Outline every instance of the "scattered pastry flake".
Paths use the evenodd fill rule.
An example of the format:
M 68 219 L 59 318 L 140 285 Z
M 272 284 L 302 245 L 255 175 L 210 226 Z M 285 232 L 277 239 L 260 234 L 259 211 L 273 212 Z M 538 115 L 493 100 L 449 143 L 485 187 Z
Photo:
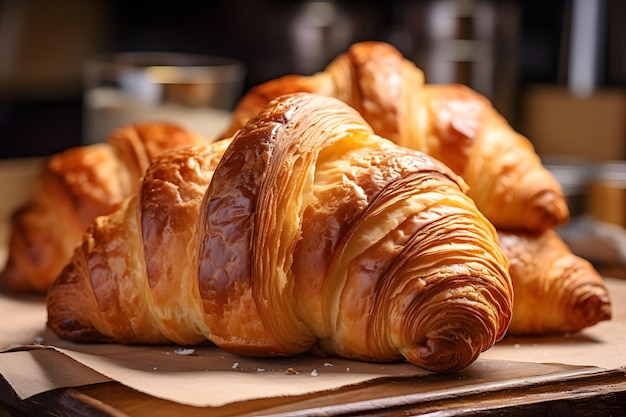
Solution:
M 234 364 L 233 362 L 232 369 L 237 369 L 238 365 L 239 367 L 239 362 L 235 362 Z
M 257 368 L 257 372 L 265 372 L 266 369 L 264 368 Z
M 289 367 L 286 372 L 287 375 L 295 375 L 299 374 L 299 371 L 298 371 L 294 368 L 293 367 Z
M 335 366 L 333 364 L 329 362 L 326 362 L 322 365 L 325 367 L 331 367 Z
M 310 375 L 313 377 L 314 377 L 318 376 L 318 372 L 317 369 L 314 369 L 312 370 Z
M 192 355 L 195 351 L 194 349 L 190 348 L 179 348 L 175 350 L 174 353 L 181 355 Z

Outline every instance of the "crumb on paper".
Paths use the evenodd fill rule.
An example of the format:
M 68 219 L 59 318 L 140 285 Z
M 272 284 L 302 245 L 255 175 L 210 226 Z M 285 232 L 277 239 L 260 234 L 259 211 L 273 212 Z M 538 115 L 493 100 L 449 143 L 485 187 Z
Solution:
M 295 368 L 291 367 L 289 367 L 286 372 L 286 374 L 291 375 L 295 375 L 299 374 L 299 370 L 298 372 Z
M 518 349 L 522 346 L 521 345 L 517 343 L 512 346 L 516 349 Z
M 267 370 L 264 368 L 257 368 L 257 372 L 264 372 Z
M 192 355 L 195 351 L 195 349 L 189 348 L 179 348 L 175 350 L 174 353 L 181 355 Z
M 314 369 L 312 370 L 310 375 L 313 377 L 314 377 L 318 376 L 318 372 L 317 369 Z
M 236 362 L 232 364 L 232 369 L 237 369 L 238 365 L 239 367 L 239 362 Z
M 350 367 L 346 367 L 346 371 L 349 372 L 350 372 L 351 368 L 350 370 Z
M 335 366 L 333 364 L 329 362 L 325 362 L 323 365 L 325 366 L 323 367 L 331 367 Z

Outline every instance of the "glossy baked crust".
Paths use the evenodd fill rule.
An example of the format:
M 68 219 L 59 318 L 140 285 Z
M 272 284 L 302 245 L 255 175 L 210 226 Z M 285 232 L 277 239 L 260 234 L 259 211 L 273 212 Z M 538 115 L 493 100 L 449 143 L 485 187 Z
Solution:
M 435 372 L 463 369 L 505 335 L 511 315 L 513 296 L 506 258 L 498 247 L 495 229 L 465 194 L 466 183 L 446 166 L 423 153 L 399 146 L 374 134 L 358 113 L 337 99 L 309 94 L 294 94 L 273 101 L 232 139 L 165 154 L 149 167 L 139 194 L 125 201 L 118 210 L 93 222 L 73 257 L 48 294 L 48 325 L 62 337 L 81 342 L 114 341 L 124 343 L 197 343 L 208 340 L 229 351 L 246 355 L 291 355 L 306 351 L 372 361 L 406 360 Z

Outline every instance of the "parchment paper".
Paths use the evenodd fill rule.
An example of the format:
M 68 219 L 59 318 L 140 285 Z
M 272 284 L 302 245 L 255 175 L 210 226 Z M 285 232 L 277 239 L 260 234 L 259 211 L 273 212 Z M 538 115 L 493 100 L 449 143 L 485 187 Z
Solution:
M 141 346 L 126 346 L 111 344 L 81 345 L 62 340 L 45 328 L 45 304 L 43 299 L 16 299 L 0 294 L 0 351 L 0 372 L 21 398 L 27 398 L 38 393 L 61 387 L 77 386 L 115 380 L 127 386 L 156 397 L 194 406 L 219 406 L 233 402 L 262 398 L 304 394 L 332 389 L 378 378 L 427 375 L 425 370 L 407 363 L 376 364 L 333 358 L 324 358 L 308 355 L 286 358 L 245 358 L 230 354 L 215 347 Z
M 115 380 L 127 386 L 156 397 L 194 406 L 218 406 L 234 402 L 262 398 L 303 394 L 333 389 L 378 378 L 416 376 L 428 374 L 425 370 L 406 363 L 375 364 L 305 355 L 289 358 L 265 359 L 244 358 L 229 354 L 215 347 L 195 347 L 187 349 L 171 346 L 76 345 L 59 339 L 45 328 L 45 307 L 43 299 L 15 298 L 0 295 L 0 372 L 22 399 L 58 387 L 77 386 Z M 606 278 L 614 308 L 614 318 L 574 335 L 543 338 L 507 338 L 488 351 L 483 353 L 477 362 L 494 360 L 542 363 L 557 363 L 613 369 L 623 369 L 626 365 L 626 281 Z

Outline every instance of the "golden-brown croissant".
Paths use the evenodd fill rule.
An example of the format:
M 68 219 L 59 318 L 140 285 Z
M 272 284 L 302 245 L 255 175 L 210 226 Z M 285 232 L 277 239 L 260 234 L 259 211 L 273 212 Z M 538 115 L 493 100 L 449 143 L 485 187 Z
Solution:
M 62 337 L 81 342 L 166 343 L 193 344 L 208 340 L 225 349 L 243 355 L 290 355 L 308 351 L 363 360 L 385 361 L 403 359 L 433 371 L 453 371 L 467 366 L 505 334 L 510 318 L 513 294 L 506 259 L 498 247 L 496 230 L 463 192 L 467 185 L 445 165 L 420 152 L 399 146 L 376 135 L 357 112 L 337 99 L 305 93 L 278 97 L 232 139 L 164 154 L 148 168 L 140 192 L 110 215 L 97 217 L 47 297 L 49 327 Z
M 149 164 L 155 156 L 167 150 L 200 143 L 201 137 L 173 125 L 157 123 L 151 124 L 146 123 L 121 128 L 112 133 L 106 143 L 71 148 L 49 158 L 39 175 L 29 200 L 12 215 L 11 222 L 8 261 L 0 276 L 0 286 L 11 291 L 45 292 L 70 258 L 75 247 L 79 243 L 87 226 L 96 216 L 111 212 L 120 201 L 138 191 L 140 178 Z
M 337 97 L 359 111 L 376 133 L 401 145 L 425 152 L 443 162 L 464 178 L 470 187 L 469 194 L 479 208 L 498 229 L 540 231 L 565 223 L 569 217 L 569 211 L 560 186 L 552 174 L 544 167 L 529 140 L 515 131 L 484 96 L 462 85 L 425 85 L 422 71 L 405 58 L 391 45 L 379 42 L 364 42 L 356 44 L 329 64 L 325 70 L 310 76 L 288 75 L 259 85 L 251 89 L 236 106 L 231 126 L 224 134 L 227 138 L 240 128 L 270 100 L 280 95 L 301 91 Z
M 611 318 L 611 304 L 605 283 L 589 262 L 571 252 L 569 248 L 554 230 L 549 230 L 539 234 L 526 234 L 498 231 L 500 246 L 510 261 L 509 269 L 515 293 L 512 321 L 507 332 L 512 335 L 542 335 L 556 333 L 576 332 Z

